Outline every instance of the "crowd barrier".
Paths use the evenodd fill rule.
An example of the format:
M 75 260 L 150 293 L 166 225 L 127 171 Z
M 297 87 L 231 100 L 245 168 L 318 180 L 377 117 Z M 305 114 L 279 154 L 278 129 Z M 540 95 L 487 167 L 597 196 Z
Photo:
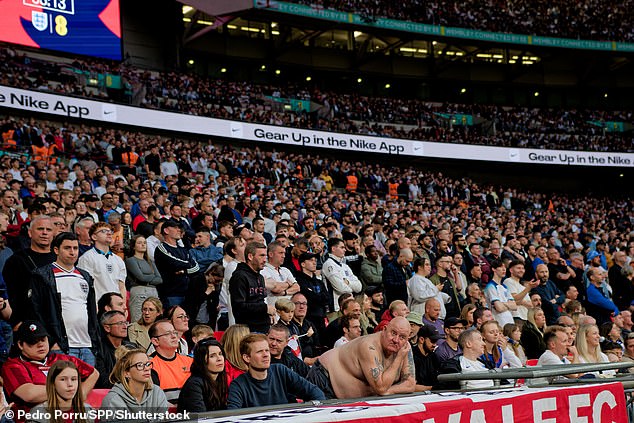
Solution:
M 540 387 L 530 386 L 473 390 L 451 391 L 349 400 L 334 400 L 294 405 L 285 405 L 205 413 L 195 416 L 195 421 L 207 423 L 254 422 L 299 423 L 344 422 L 383 423 L 389 422 L 410 423 L 516 423 L 533 422 L 556 423 L 601 423 L 606 422 L 627 423 L 634 385 L 634 375 L 624 375 L 613 379 L 577 380 L 569 384 Z M 606 364 L 587 364 L 568 366 L 549 366 L 440 376 L 442 380 L 479 379 L 487 378 L 502 379 L 524 378 L 526 379 L 560 375 L 572 372 L 585 372 L 633 367 L 631 363 L 610 363 Z M 629 422 L 633 421 L 630 415 Z

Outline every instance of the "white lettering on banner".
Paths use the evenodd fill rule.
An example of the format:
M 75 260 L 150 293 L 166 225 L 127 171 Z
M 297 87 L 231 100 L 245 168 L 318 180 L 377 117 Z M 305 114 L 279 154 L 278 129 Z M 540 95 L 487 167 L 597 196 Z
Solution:
M 570 408 L 569 413 L 570 421 L 577 423 L 588 423 L 588 416 L 579 416 L 579 409 L 582 408 L 588 407 L 591 405 L 590 398 L 590 394 L 580 394 L 578 395 L 571 395 L 569 398 L 569 404 Z
M 501 407 L 502 413 L 502 423 L 514 423 L 513 408 L 513 406 L 509 404 L 510 405 L 505 405 Z
M 569 151 L 511 148 L 398 139 L 357 134 L 346 134 L 234 121 L 189 115 L 64 96 L 43 92 L 25 90 L 0 85 L 0 106 L 10 108 L 93 120 L 170 131 L 256 142 L 265 142 L 313 148 L 327 148 L 351 152 L 361 152 L 407 156 L 495 162 L 576 166 L 624 167 L 634 167 L 634 153 Z
M 608 391 L 601 391 L 597 396 L 592 406 L 593 410 L 592 417 L 593 415 L 593 422 L 601 422 L 602 411 L 603 405 L 607 404 L 612 410 L 617 406 L 616 399 L 612 393 Z M 610 423 L 619 423 L 612 420 Z
M 557 411 L 557 403 L 556 398 L 545 398 L 543 399 L 538 399 L 533 401 L 533 415 L 535 423 L 556 423 L 556 419 L 552 418 L 544 419 L 542 414 L 545 412 Z

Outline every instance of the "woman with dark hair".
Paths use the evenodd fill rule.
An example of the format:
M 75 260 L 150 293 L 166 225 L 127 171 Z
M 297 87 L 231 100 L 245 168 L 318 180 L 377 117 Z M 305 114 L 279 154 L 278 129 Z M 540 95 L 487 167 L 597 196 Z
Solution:
M 82 418 L 86 416 L 90 406 L 84 404 L 84 401 L 81 388 L 81 379 L 79 371 L 74 363 L 70 361 L 61 360 L 54 363 L 48 371 L 46 382 L 46 389 L 47 401 L 32 408 L 31 411 L 31 416 L 42 416 L 42 419 L 31 419 L 30 422 L 63 423 L 86 423 L 93 420 Z M 80 418 L 68 418 L 63 413 L 71 414 Z M 50 419 L 43 418 L 48 414 Z M 59 414 L 59 411 L 64 412 Z
M 130 293 L 129 308 L 131 317 L 131 321 L 137 321 L 141 316 L 142 312 L 141 308 L 142 304 L 147 298 L 154 297 L 159 297 L 156 286 L 162 283 L 162 279 L 160 274 L 154 263 L 149 260 L 147 252 L 147 243 L 146 238 L 141 235 L 135 235 L 130 242 L 130 249 L 128 258 L 126 258 L 125 263 L 127 271 L 127 276 L 131 286 Z
M 193 352 L 194 356 L 191 368 L 191 375 L 182 388 L 178 402 L 178 412 L 185 411 L 194 413 L 225 409 L 227 405 L 228 386 L 223 347 L 215 338 L 209 337 L 198 342 Z

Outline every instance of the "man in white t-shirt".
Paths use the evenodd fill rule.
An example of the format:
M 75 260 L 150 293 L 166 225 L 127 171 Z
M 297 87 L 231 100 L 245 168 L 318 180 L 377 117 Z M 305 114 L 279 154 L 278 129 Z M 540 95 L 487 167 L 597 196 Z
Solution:
M 361 336 L 362 331 L 360 321 L 359 319 L 351 315 L 343 315 L 340 321 L 342 329 L 343 329 L 344 335 L 335 342 L 334 347 L 335 348 L 339 347 Z
M 518 260 L 513 260 L 509 264 L 510 277 L 504 280 L 503 284 L 508 290 L 516 302 L 517 310 L 513 311 L 512 312 L 513 317 L 526 321 L 528 309 L 533 307 L 529 295 L 531 290 L 539 285 L 539 280 L 528 281 L 523 284 L 521 282 L 525 272 L 525 266 L 523 262 Z
M 493 276 L 486 286 L 484 290 L 485 297 L 496 321 L 503 327 L 505 324 L 514 323 L 512 312 L 517 310 L 517 306 L 513 297 L 506 287 L 502 283 L 506 273 L 506 267 L 501 260 L 494 260 L 491 264 L 493 272 Z
M 122 298 L 127 298 L 125 283 L 127 272 L 124 261 L 118 256 L 111 251 L 110 247 L 113 241 L 113 231 L 110 224 L 103 222 L 98 222 L 91 227 L 89 233 L 91 238 L 94 243 L 94 247 L 82 255 L 79 259 L 78 266 L 91 274 L 95 279 L 95 290 L 96 298 L 99 299 L 103 295 L 110 292 L 117 292 L 121 294 Z
M 274 307 L 277 300 L 283 298 L 289 299 L 294 293 L 299 292 L 300 287 L 292 273 L 288 268 L 282 266 L 285 259 L 286 250 L 282 244 L 278 241 L 273 241 L 268 245 L 267 250 L 268 261 L 260 273 L 264 278 L 267 291 L 266 303 Z
M 578 355 L 576 347 L 570 344 L 570 340 L 565 328 L 562 326 L 555 325 L 548 328 L 544 336 L 544 341 L 547 348 L 545 352 L 539 357 L 538 366 L 549 365 L 563 365 L 574 363 L 578 363 Z M 569 378 L 574 379 L 579 377 L 579 374 L 571 374 L 563 376 L 558 376 L 550 379 L 560 379 Z M 535 383 L 542 382 L 546 382 L 545 378 L 535 379 Z M 571 357 L 572 361 L 568 358 Z
M 93 351 L 99 347 L 100 340 L 96 310 L 96 303 L 93 279 L 85 270 L 74 267 L 79 253 L 79 248 L 77 236 L 70 232 L 62 232 L 56 236 L 51 245 L 53 251 L 57 257 L 55 262 L 37 269 L 34 274 L 30 299 L 36 319 L 43 323 L 50 336 L 51 350 L 59 350 L 76 357 L 93 366 L 95 365 L 95 357 Z
M 462 373 L 477 372 L 486 372 L 488 370 L 482 362 L 478 361 L 478 359 L 485 351 L 485 343 L 479 331 L 475 329 L 468 329 L 460 335 L 458 342 L 463 352 L 462 356 L 459 356 L 459 361 Z M 466 389 L 480 388 L 493 387 L 495 383 L 490 379 L 485 379 L 483 380 L 471 380 L 467 382 Z

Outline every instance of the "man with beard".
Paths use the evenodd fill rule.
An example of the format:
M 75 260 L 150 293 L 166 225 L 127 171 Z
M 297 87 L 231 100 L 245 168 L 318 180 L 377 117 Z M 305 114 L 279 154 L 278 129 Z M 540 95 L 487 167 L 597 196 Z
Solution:
M 468 323 L 466 320 L 450 317 L 444 321 L 445 341 L 440 343 L 434 352 L 440 362 L 446 361 L 462 353 L 460 346 L 458 344 L 459 335 L 467 329 Z
M 540 281 L 540 285 L 535 288 L 535 291 L 540 295 L 543 309 L 547 320 L 548 325 L 556 324 L 557 319 L 560 315 L 559 308 L 565 300 L 565 296 L 549 278 L 549 271 L 546 264 L 539 264 L 536 269 L 536 274 Z
M 415 391 L 419 392 L 431 390 L 437 383 L 438 370 L 440 366 L 438 358 L 434 352 L 437 342 L 442 339 L 439 333 L 434 327 L 426 326 L 422 326 L 418 331 L 416 344 L 413 348 L 413 356 L 415 368 L 415 376 L 416 382 Z
M 413 260 L 413 252 L 409 249 L 401 249 L 397 257 L 397 258 L 388 263 L 386 267 L 383 270 L 382 278 L 385 289 L 386 299 L 388 303 L 397 300 L 408 302 L 407 281 L 412 275 L 410 264 Z

